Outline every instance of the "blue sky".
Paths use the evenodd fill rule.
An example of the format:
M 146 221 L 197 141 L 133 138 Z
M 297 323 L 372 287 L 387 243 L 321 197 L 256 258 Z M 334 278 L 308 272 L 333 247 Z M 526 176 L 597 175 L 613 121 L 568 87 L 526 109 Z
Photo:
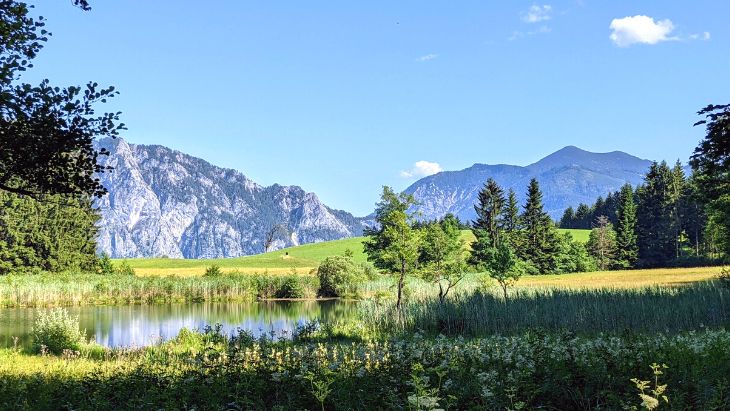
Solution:
M 46 17 L 53 36 L 24 80 L 47 78 L 57 85 L 82 84 L 89 80 L 115 85 L 122 94 L 108 108 L 121 111 L 129 129 L 123 137 L 133 143 L 162 144 L 205 159 L 217 165 L 238 169 L 261 184 L 296 184 L 316 193 L 326 204 L 361 215 L 370 213 L 384 183 L 402 190 L 424 173 L 465 168 L 475 163 L 529 164 L 564 146 L 572 144 L 591 151 L 621 150 L 648 159 L 686 160 L 703 133 L 692 126 L 697 110 L 708 103 L 730 103 L 730 84 L 725 80 L 730 66 L 730 1 L 665 1 L 430 1 L 182 1 L 95 0 L 87 14 L 71 6 L 71 1 L 37 0 L 35 12 Z

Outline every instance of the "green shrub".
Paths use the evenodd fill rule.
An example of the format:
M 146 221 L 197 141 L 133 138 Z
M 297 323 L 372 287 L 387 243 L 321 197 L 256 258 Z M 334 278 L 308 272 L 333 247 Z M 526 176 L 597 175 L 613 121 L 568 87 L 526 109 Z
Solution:
M 98 261 L 98 266 L 97 273 L 107 275 L 114 274 L 114 267 L 110 257 L 107 253 L 103 252 L 101 256 Z
M 277 290 L 275 294 L 275 298 L 303 298 L 305 295 L 305 290 L 303 285 L 297 277 L 293 276 L 289 276 L 284 278 Z
M 730 289 L 730 267 L 723 267 L 718 277 L 720 281 L 720 282 L 725 288 Z
M 123 260 L 115 270 L 116 273 L 120 275 L 130 276 L 134 276 L 135 275 L 135 271 L 134 270 L 129 263 L 125 260 L 124 262 Z
M 359 265 L 362 269 L 366 279 L 371 281 L 376 279 L 380 273 L 377 269 L 372 263 L 368 262 L 363 262 Z
M 41 311 L 34 324 L 32 332 L 34 349 L 39 353 L 44 349 L 53 354 L 61 354 L 65 349 L 78 351 L 85 340 L 85 333 L 80 330 L 78 316 L 71 316 L 64 308 L 58 308 L 46 311 Z
M 361 285 L 366 279 L 366 273 L 362 265 L 356 264 L 351 257 L 343 256 L 332 256 L 324 259 L 319 266 L 317 271 L 320 285 L 317 295 L 321 297 L 335 297 L 354 296 L 358 294 Z
M 214 265 L 211 266 L 206 268 L 206 270 L 204 274 L 205 277 L 219 277 L 223 275 L 223 273 L 220 267 L 220 266 L 214 264 Z

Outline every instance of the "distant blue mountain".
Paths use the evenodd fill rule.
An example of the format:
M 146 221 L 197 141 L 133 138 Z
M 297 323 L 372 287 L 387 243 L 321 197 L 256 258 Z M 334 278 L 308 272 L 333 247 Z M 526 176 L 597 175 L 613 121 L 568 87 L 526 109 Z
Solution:
M 460 171 L 446 171 L 420 179 L 405 190 L 420 202 L 418 208 L 423 219 L 439 218 L 448 213 L 453 213 L 463 220 L 471 220 L 475 218 L 474 206 L 479 191 L 488 178 L 494 178 L 506 191 L 510 188 L 514 190 L 521 205 L 524 201 L 527 187 L 531 178 L 537 178 L 543 192 L 545 209 L 555 219 L 559 219 L 566 207 L 585 203 L 591 204 L 596 198 L 617 190 L 627 182 L 633 185 L 640 184 L 651 162 L 619 151 L 607 153 L 592 153 L 573 146 L 568 146 L 528 166 L 474 164 L 470 167 Z

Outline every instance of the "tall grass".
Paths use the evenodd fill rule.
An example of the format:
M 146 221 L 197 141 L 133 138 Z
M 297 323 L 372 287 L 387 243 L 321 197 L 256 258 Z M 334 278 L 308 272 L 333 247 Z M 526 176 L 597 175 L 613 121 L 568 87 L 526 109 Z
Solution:
M 408 333 L 419 330 L 432 334 L 479 336 L 498 334 L 514 334 L 529 329 L 556 330 L 566 330 L 584 334 L 595 334 L 605 332 L 668 332 L 673 333 L 707 327 L 721 327 L 730 325 L 730 291 L 712 282 L 681 287 L 655 287 L 640 289 L 518 289 L 507 301 L 496 294 L 478 291 L 472 294 L 457 294 L 441 305 L 435 298 L 411 300 L 399 315 L 392 304 L 366 304 L 362 307 L 364 320 L 372 329 L 390 332 L 398 331 Z
M 729 408 L 728 379 L 730 372 L 730 333 L 721 329 L 677 335 L 640 335 L 577 337 L 564 333 L 545 334 L 537 333 L 469 339 L 459 338 L 415 338 L 344 343 L 255 340 L 244 333 L 229 338 L 214 331 L 201 334 L 184 331 L 173 341 L 139 350 L 108 350 L 82 354 L 77 357 L 33 356 L 10 350 L 0 350 L 0 409 L 142 409 L 281 410 L 346 409 L 350 410 L 411 409 L 493 410 L 518 409 L 566 410 L 609 409 L 635 409 L 642 402 L 630 378 L 650 379 L 652 362 L 667 364 L 660 382 L 667 385 L 668 409 L 724 410 Z M 431 407 L 418 407 L 426 402 Z
M 139 277 L 124 275 L 108 275 L 68 273 L 64 274 L 10 275 L 0 277 L 0 308 L 23 307 L 67 306 L 91 304 L 125 304 L 218 301 L 247 301 L 270 298 L 286 298 L 286 289 L 291 289 L 292 283 L 296 283 L 301 294 L 294 297 L 315 297 L 318 286 L 316 277 L 292 275 L 288 276 L 248 275 L 236 275 L 230 274 L 214 277 L 183 278 L 179 277 Z

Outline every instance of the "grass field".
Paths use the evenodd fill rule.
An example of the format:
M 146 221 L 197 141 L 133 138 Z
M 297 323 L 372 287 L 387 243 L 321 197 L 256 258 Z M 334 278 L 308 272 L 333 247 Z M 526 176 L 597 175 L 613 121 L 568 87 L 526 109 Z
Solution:
M 217 264 L 225 272 L 281 274 L 288 274 L 295 270 L 299 274 L 305 274 L 319 265 L 322 260 L 328 256 L 341 255 L 348 249 L 352 251 L 357 262 L 362 262 L 366 260 L 362 243 L 365 237 L 356 237 L 346 239 L 301 245 L 267 253 L 235 258 L 201 259 L 146 258 L 126 260 L 135 270 L 136 274 L 141 276 L 160 275 L 198 276 L 203 274 L 206 268 Z M 588 241 L 589 230 L 568 230 L 560 229 L 559 232 L 570 232 L 577 241 L 584 242 Z M 467 244 L 475 240 L 471 231 L 463 230 L 462 235 Z

